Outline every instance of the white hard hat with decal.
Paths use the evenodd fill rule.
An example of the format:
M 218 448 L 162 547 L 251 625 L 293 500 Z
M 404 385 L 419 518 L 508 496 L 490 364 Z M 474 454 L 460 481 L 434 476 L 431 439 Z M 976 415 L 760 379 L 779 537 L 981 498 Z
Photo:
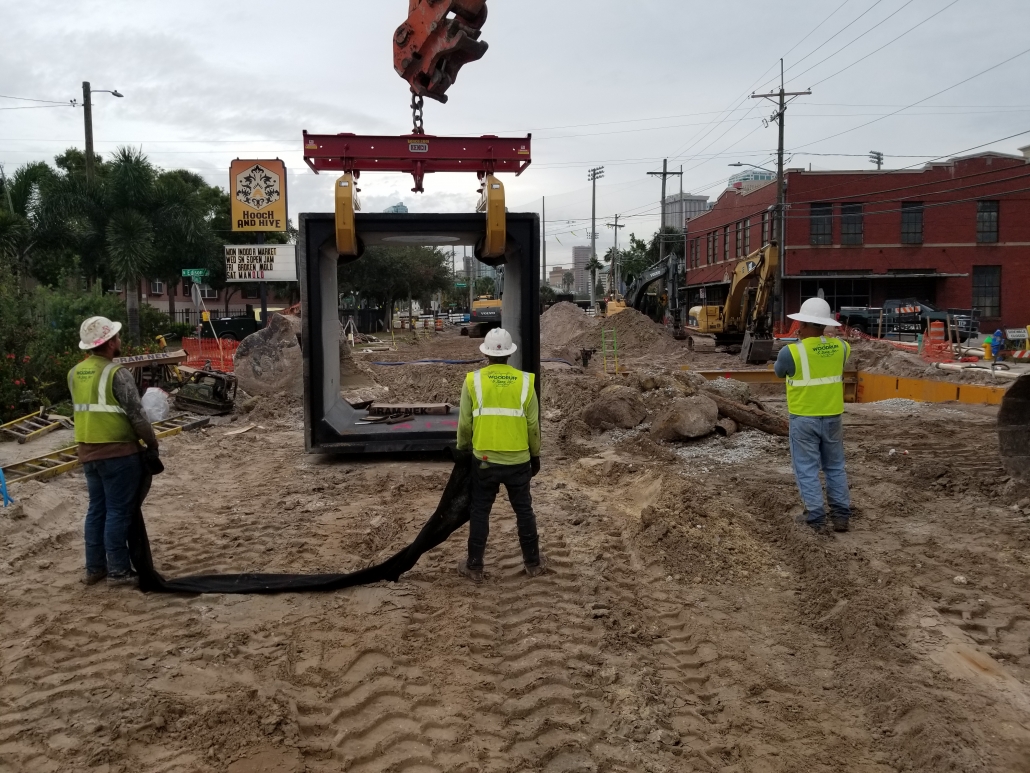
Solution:
M 503 357 L 511 355 L 517 350 L 517 346 L 513 343 L 511 335 L 501 327 L 488 331 L 483 344 L 479 347 L 481 352 L 490 357 Z
M 95 316 L 87 319 L 80 325 L 80 339 L 79 348 L 83 350 L 89 350 L 99 347 L 116 336 L 122 328 L 121 323 L 101 316 Z
M 822 298 L 814 297 L 807 300 L 803 303 L 799 312 L 794 314 L 786 315 L 791 319 L 816 325 L 829 326 L 840 326 L 841 323 L 834 318 L 830 305 Z

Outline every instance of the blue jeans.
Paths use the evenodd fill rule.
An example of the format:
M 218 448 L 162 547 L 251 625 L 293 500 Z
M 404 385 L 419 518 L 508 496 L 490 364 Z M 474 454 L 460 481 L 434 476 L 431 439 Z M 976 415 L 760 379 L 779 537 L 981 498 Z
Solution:
M 137 494 L 142 474 L 142 463 L 139 453 L 124 457 L 88 462 L 83 464 L 89 497 L 89 504 L 85 521 L 86 572 L 90 574 L 106 571 L 111 575 L 122 575 L 130 573 L 130 560 L 127 539 L 133 509 L 136 505 Z
M 819 476 L 820 469 L 825 474 L 826 496 L 832 515 L 847 518 L 851 516 L 849 487 L 846 474 L 842 430 L 842 416 L 811 417 L 792 415 L 790 417 L 790 445 L 793 469 L 809 523 L 820 524 L 825 522 L 826 510 L 824 506 L 823 489 Z

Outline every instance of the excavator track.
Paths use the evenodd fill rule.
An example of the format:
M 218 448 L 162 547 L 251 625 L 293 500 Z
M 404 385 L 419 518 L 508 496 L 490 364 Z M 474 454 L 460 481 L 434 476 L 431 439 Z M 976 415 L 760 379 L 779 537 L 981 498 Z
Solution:
M 79 466 L 76 446 L 71 446 L 27 460 L 3 467 L 2 471 L 7 483 L 30 480 L 44 480 L 67 472 Z M 201 428 L 208 425 L 210 419 L 183 415 L 177 415 L 166 420 L 153 423 L 157 438 L 166 438 L 187 431 Z
M 716 350 L 717 342 L 715 337 L 711 335 L 699 333 L 688 332 L 686 338 L 689 350 L 693 352 L 702 353 L 714 353 Z
M 998 421 L 999 447 L 1001 459 L 1007 471 L 1016 478 L 1030 483 L 1030 374 L 1019 377 L 1006 392 L 999 410 Z

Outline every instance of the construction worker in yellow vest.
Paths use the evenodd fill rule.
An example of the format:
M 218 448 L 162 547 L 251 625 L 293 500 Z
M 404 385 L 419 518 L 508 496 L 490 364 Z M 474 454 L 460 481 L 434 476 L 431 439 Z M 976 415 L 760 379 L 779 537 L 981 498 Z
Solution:
M 800 312 L 787 316 L 801 323 L 797 342 L 784 347 L 779 354 L 774 367 L 777 376 L 785 377 L 789 417 L 789 438 L 793 469 L 806 512 L 796 519 L 819 533 L 827 530 L 827 515 L 819 472 L 824 474 L 830 521 L 835 532 L 847 532 L 851 515 L 850 496 L 845 466 L 842 430 L 842 415 L 844 410 L 843 371 L 850 354 L 850 344 L 837 338 L 825 336 L 826 328 L 839 326 L 828 303 L 823 298 L 810 298 L 803 303 Z
M 127 539 L 130 522 L 143 472 L 143 445 L 155 455 L 159 445 L 154 430 L 144 412 L 134 378 L 130 372 L 112 361 L 121 354 L 120 323 L 97 316 L 86 319 L 80 327 L 80 349 L 88 351 L 89 356 L 69 371 L 68 383 L 74 406 L 75 436 L 89 494 L 89 503 L 85 521 L 86 568 L 83 583 L 92 585 L 106 578 L 108 585 L 134 585 L 137 579 L 131 569 Z
M 509 333 L 501 328 L 489 331 L 480 349 L 488 358 L 489 366 L 468 374 L 462 387 L 457 442 L 458 450 L 472 450 L 475 456 L 467 559 L 459 563 L 459 573 L 477 582 L 482 582 L 485 550 L 489 531 L 489 516 L 500 486 L 504 485 L 516 516 L 518 533 L 525 569 L 530 576 L 537 576 L 544 571 L 530 489 L 530 481 L 540 470 L 539 404 L 536 394 L 533 374 L 520 371 L 507 364 L 509 358 L 517 349 Z

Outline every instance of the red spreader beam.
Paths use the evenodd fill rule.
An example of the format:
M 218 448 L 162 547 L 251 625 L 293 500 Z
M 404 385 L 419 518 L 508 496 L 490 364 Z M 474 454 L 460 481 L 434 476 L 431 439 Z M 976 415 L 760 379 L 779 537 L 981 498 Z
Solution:
M 502 138 L 490 135 L 479 137 L 440 137 L 422 134 L 399 136 L 360 136 L 355 134 L 315 135 L 304 131 L 304 161 L 317 173 L 324 171 L 352 172 L 357 176 L 362 172 L 406 172 L 412 174 L 415 184 L 414 192 L 423 192 L 424 175 L 438 172 L 473 172 L 481 176 L 506 172 L 520 174 L 531 164 L 531 135 L 521 138 Z

